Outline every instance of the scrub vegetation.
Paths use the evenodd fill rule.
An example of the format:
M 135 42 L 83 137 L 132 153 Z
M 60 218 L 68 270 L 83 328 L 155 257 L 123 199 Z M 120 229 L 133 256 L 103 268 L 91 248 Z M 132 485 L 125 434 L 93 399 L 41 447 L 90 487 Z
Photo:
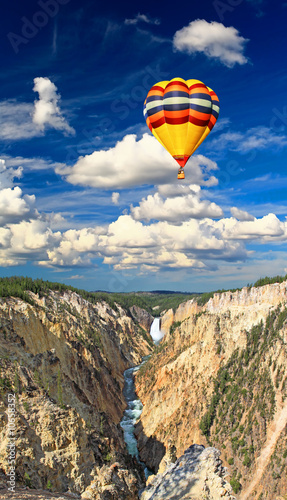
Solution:
M 41 296 L 47 294 L 49 290 L 62 292 L 69 290 L 77 293 L 92 303 L 105 300 L 113 309 L 116 303 L 127 309 L 132 306 L 135 305 L 144 309 L 152 315 L 160 315 L 163 311 L 171 308 L 174 310 L 183 302 L 188 300 L 195 299 L 199 305 L 203 305 L 217 293 L 222 293 L 228 291 L 233 292 L 240 289 L 238 288 L 225 290 L 221 289 L 215 291 L 204 293 L 187 293 L 162 291 L 140 292 L 123 292 L 119 293 L 99 291 L 88 291 L 61 283 L 29 278 L 30 277 L 15 276 L 11 277 L 0 278 L 0 297 L 18 297 L 29 303 L 33 303 L 33 300 L 27 292 L 30 291 Z M 278 276 L 261 278 L 253 284 L 248 284 L 247 287 L 258 287 L 274 283 L 280 283 L 287 280 L 287 275 L 283 276 Z
M 274 417 L 276 389 L 281 389 L 283 400 L 287 397 L 286 378 L 285 368 L 275 362 L 273 348 L 275 344 L 284 343 L 281 329 L 287 317 L 287 308 L 283 309 L 279 306 L 276 310 L 270 313 L 265 324 L 261 323 L 253 327 L 247 334 L 247 344 L 245 349 L 235 351 L 226 364 L 221 366 L 213 383 L 213 394 L 208 404 L 208 409 L 201 419 L 200 428 L 210 444 L 226 451 L 225 457 L 232 472 L 232 485 L 236 494 L 241 488 L 240 478 L 237 473 L 238 468 L 252 468 L 260 451 L 260 447 L 265 440 L 267 424 Z M 284 460 L 278 465 L 281 474 Z
M 284 276 L 280 276 L 278 275 L 274 277 L 267 277 L 261 278 L 258 280 L 253 284 L 246 284 L 247 288 L 256 287 L 260 287 L 265 285 L 277 283 L 281 283 L 287 280 L 287 274 Z M 219 289 L 215 291 L 199 294 L 196 299 L 199 305 L 203 305 L 207 303 L 210 298 L 213 298 L 215 293 L 232 292 L 234 292 L 238 290 L 241 290 L 241 288 L 236 288 L 232 289 Z

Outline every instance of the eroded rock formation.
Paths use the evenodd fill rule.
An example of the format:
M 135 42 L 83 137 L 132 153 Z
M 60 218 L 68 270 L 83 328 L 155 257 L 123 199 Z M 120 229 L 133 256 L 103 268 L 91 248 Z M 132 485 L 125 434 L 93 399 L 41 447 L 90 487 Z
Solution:
M 287 354 L 287 331 L 285 319 L 287 315 L 287 282 L 254 288 L 244 288 L 239 291 L 216 294 L 205 305 L 199 306 L 194 299 L 180 305 L 174 313 L 171 309 L 162 317 L 161 328 L 167 333 L 158 350 L 138 373 L 136 379 L 136 387 L 144 408 L 137 429 L 140 456 L 155 472 L 164 455 L 169 438 L 173 440 L 179 456 L 193 443 L 211 444 L 221 450 L 224 464 L 228 466 L 231 483 L 236 493 L 247 499 L 256 491 L 255 498 L 275 500 L 276 495 L 287 494 L 286 469 L 287 382 L 286 378 Z
M 30 294 L 34 301 L 33 306 L 17 298 L 0 299 L 0 319 L 1 323 L 0 338 L 1 373 L 0 428 L 0 465 L 4 471 L 8 471 L 8 458 L 6 446 L 9 442 L 7 404 L 7 393 L 16 393 L 16 411 L 14 435 L 17 454 L 16 474 L 20 483 L 37 488 L 48 488 L 54 491 L 72 491 L 80 494 L 100 479 L 102 473 L 106 476 L 111 466 L 116 463 L 114 474 L 126 479 L 126 489 L 122 496 L 116 491 L 114 498 L 137 498 L 136 490 L 144 485 L 143 472 L 127 454 L 122 431 L 119 425 L 126 404 L 122 392 L 124 382 L 123 373 L 125 369 L 140 362 L 142 356 L 151 352 L 148 333 L 143 331 L 118 304 L 111 308 L 105 301 L 92 304 L 73 292 L 67 291 L 63 293 L 51 292 L 42 297 Z M 103 498 L 99 492 L 98 496 L 85 498 Z
M 175 463 L 171 465 L 162 473 L 154 476 L 140 496 L 140 500 L 187 500 L 191 499 L 202 500 L 219 500 L 222 498 L 225 500 L 235 500 L 230 484 L 226 481 L 225 477 L 227 473 L 226 469 L 222 466 L 222 462 L 219 457 L 221 452 L 214 448 L 205 448 L 199 445 L 192 445 Z

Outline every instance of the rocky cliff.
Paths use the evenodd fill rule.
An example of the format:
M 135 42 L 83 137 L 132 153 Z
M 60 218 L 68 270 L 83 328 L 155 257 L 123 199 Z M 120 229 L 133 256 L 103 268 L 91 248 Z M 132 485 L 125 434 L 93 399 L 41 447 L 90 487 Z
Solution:
M 141 458 L 156 472 L 171 438 L 179 456 L 192 444 L 202 442 L 207 445 L 214 445 L 222 451 L 222 458 L 230 473 L 229 479 L 237 498 L 248 499 L 252 498 L 273 500 L 287 494 L 286 470 L 287 398 L 286 368 L 287 364 L 287 328 L 285 320 L 287 316 L 287 283 L 283 282 L 256 288 L 244 288 L 238 291 L 216 294 L 202 307 L 194 300 L 181 304 L 175 312 L 171 310 L 165 313 L 161 322 L 161 329 L 167 333 L 157 351 L 137 374 L 136 385 L 140 398 L 144 404 L 144 409 L 137 427 L 137 432 Z
M 187 500 L 191 499 L 202 500 L 218 500 L 222 498 L 225 500 L 236 500 L 232 493 L 232 488 L 225 478 L 227 474 L 226 469 L 222 466 L 222 462 L 219 457 L 221 452 L 214 448 L 208 448 L 204 449 L 204 446 L 192 445 L 177 461 L 165 469 L 163 473 L 155 475 L 140 496 L 140 500 Z
M 126 404 L 122 392 L 124 382 L 123 373 L 125 369 L 140 362 L 142 356 L 152 352 L 152 342 L 150 336 L 132 317 L 130 313 L 117 304 L 112 308 L 103 301 L 92 304 L 77 294 L 70 291 L 62 293 L 52 291 L 41 297 L 30 292 L 32 305 L 18 298 L 0 298 L 0 465 L 2 472 L 7 473 L 9 469 L 7 447 L 10 437 L 8 423 L 8 394 L 15 394 L 15 426 L 12 430 L 17 452 L 16 469 L 17 484 L 25 484 L 30 487 L 48 489 L 52 491 L 82 493 L 86 499 L 112 498 L 125 500 L 138 498 L 137 490 L 145 484 L 142 471 L 126 452 L 122 430 L 119 425 Z

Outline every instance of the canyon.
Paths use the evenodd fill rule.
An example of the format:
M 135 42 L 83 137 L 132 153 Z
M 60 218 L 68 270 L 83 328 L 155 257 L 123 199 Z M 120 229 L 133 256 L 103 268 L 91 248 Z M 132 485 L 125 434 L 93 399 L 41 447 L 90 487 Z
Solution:
M 80 498 L 84 500 L 125 500 L 169 498 L 282 500 L 287 497 L 286 469 L 287 465 L 287 384 L 286 377 L 287 355 L 287 281 L 255 287 L 246 287 L 237 291 L 216 293 L 205 302 L 201 297 L 188 300 L 173 308 L 148 310 L 135 304 L 122 306 L 116 301 L 99 299 L 90 301 L 73 290 L 50 290 L 37 293 L 27 292 L 29 300 L 12 296 L 0 298 L 0 499 L 41 498 Z M 127 406 L 124 391 L 124 371 L 141 364 L 142 358 L 149 355 L 148 361 L 135 372 L 135 386 L 144 408 L 135 428 L 139 457 L 154 474 L 146 480 L 142 466 L 127 451 L 120 422 Z M 7 403 L 10 392 L 16 394 L 15 434 L 17 453 L 17 494 L 7 491 L 7 445 L 9 441 Z M 160 316 L 160 329 L 165 335 L 156 347 L 149 333 L 155 314 Z

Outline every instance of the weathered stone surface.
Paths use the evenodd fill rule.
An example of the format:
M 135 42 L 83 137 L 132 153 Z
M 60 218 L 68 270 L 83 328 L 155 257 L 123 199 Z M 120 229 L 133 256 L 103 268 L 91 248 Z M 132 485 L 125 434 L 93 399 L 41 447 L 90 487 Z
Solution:
M 157 474 L 143 491 L 140 496 L 140 500 L 205 500 L 219 500 L 222 498 L 225 500 L 231 500 L 235 499 L 232 493 L 232 488 L 225 478 L 226 472 L 219 457 L 221 452 L 214 448 L 208 448 L 198 445 L 193 445 L 173 464 L 168 467 L 162 474 Z
M 158 473 L 159 474 L 163 473 L 166 469 L 168 467 L 173 463 L 175 463 L 177 459 L 176 450 L 176 448 L 173 443 L 172 440 L 169 440 L 167 445 L 167 449 L 166 453 L 159 464 Z
M 154 319 L 155 318 L 151 315 L 145 310 L 135 305 L 133 305 L 133 306 L 129 308 L 131 314 L 134 320 L 138 322 L 140 326 L 144 328 L 145 330 L 149 332 L 150 330 L 151 325 Z
M 117 462 L 109 467 L 105 466 L 97 470 L 96 478 L 82 494 L 81 497 L 82 500 L 134 500 L 138 498 L 138 482 L 141 480 L 140 475 L 137 479 L 134 473 L 132 474 L 128 469 L 124 468 Z

